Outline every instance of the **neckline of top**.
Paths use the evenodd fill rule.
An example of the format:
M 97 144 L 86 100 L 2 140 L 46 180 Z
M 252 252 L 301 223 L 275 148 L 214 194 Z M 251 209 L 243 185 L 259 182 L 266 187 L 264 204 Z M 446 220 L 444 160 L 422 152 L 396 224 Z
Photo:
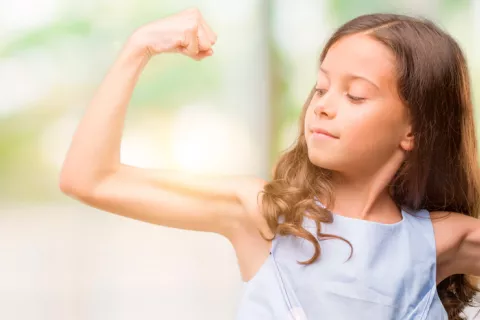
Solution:
M 392 223 L 384 223 L 376 221 L 369 220 L 358 218 L 346 216 L 340 214 L 332 211 L 329 211 L 333 214 L 334 219 L 338 217 L 338 218 L 346 221 L 350 221 L 363 223 L 367 225 L 370 225 L 386 227 L 394 227 L 400 225 L 404 223 L 406 219 L 406 213 L 404 209 L 400 207 L 401 216 L 402 214 L 402 219 L 399 221 Z M 322 207 L 325 208 L 325 206 L 318 200 L 316 200 L 316 203 Z

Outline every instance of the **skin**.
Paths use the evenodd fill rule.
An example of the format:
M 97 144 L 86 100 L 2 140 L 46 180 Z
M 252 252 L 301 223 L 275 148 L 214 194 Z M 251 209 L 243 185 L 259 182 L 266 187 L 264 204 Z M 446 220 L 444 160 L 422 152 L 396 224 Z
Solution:
M 405 157 L 405 152 L 412 149 L 414 141 L 407 109 L 401 102 L 396 89 L 395 69 L 395 59 L 389 50 L 381 44 L 366 35 L 354 35 L 341 39 L 330 48 L 319 70 L 316 87 L 317 91 L 307 110 L 305 118 L 305 137 L 307 142 L 309 159 L 313 164 L 333 171 L 334 188 L 337 201 L 335 211 L 350 216 L 358 215 L 362 218 L 384 221 L 400 219 L 400 213 L 386 191 L 386 185 L 391 179 Z M 321 128 L 333 134 L 336 138 L 314 135 L 311 128 Z
M 190 9 L 138 28 L 130 37 L 93 98 L 77 128 L 62 168 L 59 185 L 64 193 L 92 207 L 131 218 L 169 227 L 218 233 L 230 240 L 236 252 L 242 277 L 245 281 L 251 279 L 268 256 L 271 243 L 260 237 L 259 230 L 268 237 L 272 235 L 261 213 L 261 197 L 257 197 L 266 182 L 259 178 L 248 176 L 211 176 L 186 174 L 164 170 L 138 168 L 122 164 L 120 160 L 121 139 L 127 107 L 138 78 L 152 56 L 174 51 L 199 61 L 212 55 L 217 36 L 196 9 Z M 319 91 L 309 107 L 305 121 L 308 156 L 314 164 L 334 170 L 334 188 L 337 200 L 334 210 L 342 215 L 385 223 L 394 223 L 401 219 L 399 210 L 386 193 L 385 187 L 402 161 L 405 153 L 413 147 L 414 142 L 406 109 L 401 103 L 395 90 L 393 57 L 387 49 L 364 34 L 339 40 L 330 50 L 321 67 L 329 73 L 319 71 L 317 83 Z M 462 273 L 480 276 L 480 221 L 457 213 L 453 213 L 433 223 L 437 244 L 438 282 L 451 274 Z M 339 138 L 314 137 L 309 131 L 311 126 L 321 126 Z M 345 94 L 366 98 L 360 103 Z M 371 80 L 352 79 L 351 73 Z M 445 214 L 441 212 L 432 212 L 433 216 Z
M 387 186 L 405 158 L 405 153 L 412 149 L 415 143 L 408 111 L 399 97 L 396 85 L 394 56 L 386 47 L 366 34 L 356 34 L 341 39 L 330 48 L 318 72 L 316 87 L 317 91 L 307 110 L 305 120 L 305 133 L 310 161 L 320 167 L 333 170 L 333 183 L 336 200 L 333 211 L 346 216 L 383 223 L 395 223 L 402 219 L 400 211 L 388 193 Z M 431 212 L 437 249 L 437 283 L 451 275 L 461 273 L 475 275 L 480 275 L 480 220 L 457 213 L 441 212 Z M 331 133 L 336 138 L 314 135 L 312 128 L 321 128 Z

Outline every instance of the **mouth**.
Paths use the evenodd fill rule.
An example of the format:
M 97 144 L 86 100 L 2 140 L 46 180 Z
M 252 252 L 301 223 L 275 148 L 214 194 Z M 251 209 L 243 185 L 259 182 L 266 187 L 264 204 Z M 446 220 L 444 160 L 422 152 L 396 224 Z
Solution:
M 310 130 L 313 136 L 322 137 L 326 137 L 336 139 L 338 139 L 339 138 L 328 131 L 321 128 L 313 128 Z

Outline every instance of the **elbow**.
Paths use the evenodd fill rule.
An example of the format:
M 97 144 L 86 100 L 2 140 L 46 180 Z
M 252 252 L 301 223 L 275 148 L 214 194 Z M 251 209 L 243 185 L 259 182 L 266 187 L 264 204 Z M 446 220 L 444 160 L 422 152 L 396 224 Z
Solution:
M 72 195 L 73 191 L 75 190 L 74 185 L 72 182 L 64 177 L 61 177 L 59 181 L 59 188 L 62 193 L 66 195 Z
M 58 185 L 61 192 L 66 195 L 74 198 L 81 199 L 90 197 L 92 192 L 94 188 L 89 184 L 79 180 L 78 178 L 72 177 L 62 174 L 59 179 Z
M 60 173 L 58 181 L 58 186 L 61 192 L 64 194 L 69 196 L 73 194 L 73 192 L 76 188 L 77 183 L 75 181 L 76 179 L 72 173 L 71 175 L 71 170 L 68 170 L 64 165 L 61 170 Z
M 71 168 L 66 168 L 64 167 L 61 172 L 59 177 L 58 184 L 60 191 L 65 194 L 72 197 L 79 199 L 88 199 L 94 196 L 94 193 L 96 189 L 107 177 L 111 176 L 114 171 L 112 170 L 105 170 L 100 173 L 94 174 L 91 172 L 86 172 Z

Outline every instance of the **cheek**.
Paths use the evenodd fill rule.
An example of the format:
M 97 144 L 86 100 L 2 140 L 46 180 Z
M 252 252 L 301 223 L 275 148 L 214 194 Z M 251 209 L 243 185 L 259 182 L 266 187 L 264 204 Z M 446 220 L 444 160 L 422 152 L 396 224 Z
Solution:
M 345 122 L 345 126 L 342 131 L 342 143 L 352 152 L 366 154 L 386 151 L 391 152 L 399 143 L 399 136 L 398 132 L 399 120 L 393 113 L 381 112 L 364 112 L 356 114 L 350 114 L 349 119 Z

